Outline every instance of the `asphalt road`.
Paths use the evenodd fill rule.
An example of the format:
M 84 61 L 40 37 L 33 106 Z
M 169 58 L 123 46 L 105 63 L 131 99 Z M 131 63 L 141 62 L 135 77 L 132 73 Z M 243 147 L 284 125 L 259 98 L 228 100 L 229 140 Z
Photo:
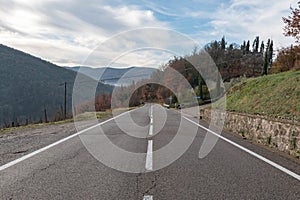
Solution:
M 202 128 L 196 125 L 197 120 L 187 115 L 183 117 L 177 111 L 167 110 L 159 106 L 147 104 L 143 107 L 124 114 L 116 118 L 105 122 L 98 126 L 82 132 L 43 150 L 39 153 L 34 153 L 26 159 L 20 158 L 16 161 L 0 168 L 0 199 L 153 199 L 300 199 L 300 180 L 288 174 L 293 171 L 297 176 L 300 172 L 300 166 L 296 163 L 260 147 L 226 133 L 221 133 L 224 137 L 262 156 L 279 164 L 287 171 L 277 169 L 273 166 L 226 141 L 220 139 L 208 156 L 203 159 L 198 158 L 200 147 L 207 132 Z M 166 153 L 156 153 L 166 149 Z M 128 171 L 136 173 L 123 172 L 118 170 Z M 112 146 L 119 148 L 108 149 Z M 88 145 L 87 149 L 83 144 Z

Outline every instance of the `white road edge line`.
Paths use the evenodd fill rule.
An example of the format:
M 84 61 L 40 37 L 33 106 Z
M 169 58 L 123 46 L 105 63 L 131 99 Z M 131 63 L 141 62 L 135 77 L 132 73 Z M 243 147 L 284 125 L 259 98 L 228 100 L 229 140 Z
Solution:
M 143 198 L 143 200 L 153 200 L 153 196 L 151 195 L 145 195 Z
M 153 140 L 149 140 L 148 143 L 147 153 L 146 158 L 146 163 L 145 167 L 147 171 L 152 171 L 153 169 Z
M 299 175 L 272 161 L 250 150 L 228 139 L 218 134 L 203 126 L 184 116 L 183 117 L 183 118 L 190 122 L 207 131 L 218 137 L 223 140 L 244 151 L 257 158 L 278 169 L 287 174 L 291 176 L 300 181 L 300 175 Z
M 131 110 L 123 113 L 115 117 L 109 119 L 105 121 L 95 125 L 83 130 L 76 133 L 72 135 L 62 139 L 47 146 L 35 151 L 17 159 L 10 162 L 1 166 L 0 167 L 0 171 L 2 171 L 19 163 L 42 152 L 43 152 L 55 146 L 73 138 L 85 132 L 95 128 L 113 120 L 120 117 L 125 115 L 133 111 L 143 108 L 143 107 L 140 108 Z

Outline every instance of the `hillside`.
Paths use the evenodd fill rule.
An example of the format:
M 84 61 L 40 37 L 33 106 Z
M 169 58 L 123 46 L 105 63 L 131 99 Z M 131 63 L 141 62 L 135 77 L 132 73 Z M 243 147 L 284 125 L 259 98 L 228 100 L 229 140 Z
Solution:
M 118 85 L 118 86 L 122 85 L 124 86 L 132 84 L 133 81 L 137 82 L 143 79 L 147 79 L 150 78 L 153 73 L 154 72 L 158 69 L 142 67 L 119 68 L 112 68 L 108 67 L 104 68 L 79 67 L 74 67 L 68 68 L 67 66 L 67 69 L 71 69 L 77 72 L 80 68 L 80 72 L 92 78 L 97 80 L 101 77 L 100 81 L 106 84 L 114 85 Z M 122 77 L 122 81 L 118 82 L 121 77 Z
M 227 92 L 227 110 L 242 112 L 253 114 L 260 114 L 288 119 L 293 119 L 300 120 L 300 71 L 291 71 L 287 72 L 276 74 L 255 78 L 251 78 L 236 85 Z
M 45 105 L 47 109 L 49 119 L 52 119 L 57 112 L 61 112 L 61 107 L 64 101 L 64 82 L 67 82 L 67 104 L 68 112 L 71 111 L 72 96 L 71 92 L 76 75 L 74 71 L 65 69 L 20 51 L 1 45 L 0 46 L 0 127 L 6 124 L 11 124 L 12 121 L 16 122 L 17 121 L 23 123 L 27 120 L 30 122 L 35 122 L 44 117 L 43 111 Z M 108 93 L 113 89 L 109 86 L 101 85 L 101 91 L 97 92 L 106 92 Z M 93 79 L 87 78 L 88 81 Z

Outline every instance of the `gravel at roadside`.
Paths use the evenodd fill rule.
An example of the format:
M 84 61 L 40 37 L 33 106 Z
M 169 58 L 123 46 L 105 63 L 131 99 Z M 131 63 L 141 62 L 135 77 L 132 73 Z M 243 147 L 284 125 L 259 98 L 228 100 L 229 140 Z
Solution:
M 0 166 L 32 152 L 55 142 L 59 140 L 69 136 L 77 132 L 77 131 L 73 122 L 71 123 L 42 125 L 23 127 L 17 129 L 13 129 L 0 133 Z M 78 126 L 81 130 L 90 127 L 96 123 L 93 121 L 81 121 L 83 122 L 78 122 Z M 98 121 L 103 121 L 109 118 L 111 116 L 108 116 Z

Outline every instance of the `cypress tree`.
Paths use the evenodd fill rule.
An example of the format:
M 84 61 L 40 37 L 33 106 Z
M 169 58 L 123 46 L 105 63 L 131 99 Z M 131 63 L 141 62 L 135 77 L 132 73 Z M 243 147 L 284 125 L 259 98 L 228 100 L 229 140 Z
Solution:
M 245 40 L 241 46 L 241 49 L 243 53 L 244 54 L 245 54 L 246 46 L 246 42 Z
M 273 40 L 271 40 L 269 47 L 269 52 L 268 57 L 269 55 L 268 59 L 270 59 L 268 61 L 270 66 L 272 64 L 273 60 Z
M 252 49 L 253 47 L 253 52 L 258 52 L 259 44 L 259 36 L 257 36 L 254 41 L 253 44 Z
M 260 53 L 262 53 L 263 55 L 264 51 L 264 47 L 265 49 L 264 42 L 262 41 L 260 49 Z
M 271 44 L 270 38 L 267 43 L 267 47 L 265 52 L 264 61 L 263 71 L 263 75 L 268 75 L 268 69 L 270 62 L 270 56 L 269 56 Z
M 264 64 L 263 69 L 263 75 L 268 75 L 268 54 L 269 53 L 265 52 Z
M 221 42 L 221 49 L 224 50 L 226 49 L 226 45 L 225 36 L 223 36 Z
M 249 53 L 250 51 L 250 41 L 248 40 L 246 47 L 246 53 Z

